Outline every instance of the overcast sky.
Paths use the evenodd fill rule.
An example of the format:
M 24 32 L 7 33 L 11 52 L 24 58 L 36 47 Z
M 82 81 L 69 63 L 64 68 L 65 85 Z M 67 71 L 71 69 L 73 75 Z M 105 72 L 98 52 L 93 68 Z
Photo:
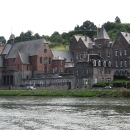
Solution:
M 66 32 L 73 30 L 76 25 L 82 25 L 84 21 L 88 20 L 92 22 L 97 26 L 101 25 L 107 21 L 114 22 L 115 17 L 118 16 L 121 20 L 122 23 L 130 23 L 130 17 L 129 13 L 130 7 L 130 0 L 0 0 L 0 17 L 1 15 L 0 22 L 0 36 L 4 36 L 8 41 L 12 29 L 12 33 L 16 36 L 19 36 L 22 31 L 26 33 L 29 29 L 30 30 L 34 33 L 38 33 L 41 35 L 48 35 L 50 36 L 54 31 L 58 31 L 59 33 Z

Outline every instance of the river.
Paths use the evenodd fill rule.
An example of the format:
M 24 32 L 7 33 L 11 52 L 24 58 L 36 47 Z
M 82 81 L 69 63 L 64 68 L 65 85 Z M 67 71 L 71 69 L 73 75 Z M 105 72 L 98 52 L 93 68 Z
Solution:
M 130 130 L 130 99 L 122 98 L 61 98 L 53 97 L 55 98 L 43 97 L 22 97 L 18 96 L 20 97 L 0 97 L 0 130 Z

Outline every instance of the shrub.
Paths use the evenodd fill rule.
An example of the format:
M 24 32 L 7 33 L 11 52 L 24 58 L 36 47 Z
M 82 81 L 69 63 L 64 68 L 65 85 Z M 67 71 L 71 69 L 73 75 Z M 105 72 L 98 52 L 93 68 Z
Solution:
M 110 84 L 107 82 L 98 82 L 100 83 L 93 84 L 92 88 L 93 87 L 104 87 Z

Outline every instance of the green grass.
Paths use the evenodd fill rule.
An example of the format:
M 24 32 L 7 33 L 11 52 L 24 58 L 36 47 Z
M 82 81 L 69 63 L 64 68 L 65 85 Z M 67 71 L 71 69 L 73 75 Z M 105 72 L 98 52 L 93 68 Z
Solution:
M 69 51 L 69 45 L 66 45 L 66 48 L 64 45 L 60 44 L 60 45 L 54 47 L 50 47 L 51 50 L 56 50 L 65 51 Z
M 50 91 L 44 90 L 29 90 L 31 91 L 27 90 L 0 90 L 0 96 L 47 96 L 51 97 L 49 96 L 56 97 L 130 97 L 130 90 L 124 89 L 120 90 L 54 90 Z

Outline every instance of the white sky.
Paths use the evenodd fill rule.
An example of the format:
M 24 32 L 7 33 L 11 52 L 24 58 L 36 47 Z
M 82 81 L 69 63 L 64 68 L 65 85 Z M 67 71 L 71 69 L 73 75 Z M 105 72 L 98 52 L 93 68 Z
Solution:
M 73 30 L 76 25 L 81 25 L 87 20 L 91 21 L 92 22 L 96 25 L 101 25 L 107 21 L 114 22 L 115 17 L 118 16 L 121 20 L 122 23 L 130 23 L 130 18 L 129 14 L 130 6 L 130 0 L 0 0 L 0 36 L 3 36 L 8 40 L 11 33 L 11 29 L 12 27 L 12 32 L 15 36 L 19 36 L 22 31 L 26 33 L 29 29 L 30 30 L 34 33 L 38 33 L 41 35 L 48 35 L 50 36 L 54 31 L 58 31 L 59 33 L 66 32 Z

